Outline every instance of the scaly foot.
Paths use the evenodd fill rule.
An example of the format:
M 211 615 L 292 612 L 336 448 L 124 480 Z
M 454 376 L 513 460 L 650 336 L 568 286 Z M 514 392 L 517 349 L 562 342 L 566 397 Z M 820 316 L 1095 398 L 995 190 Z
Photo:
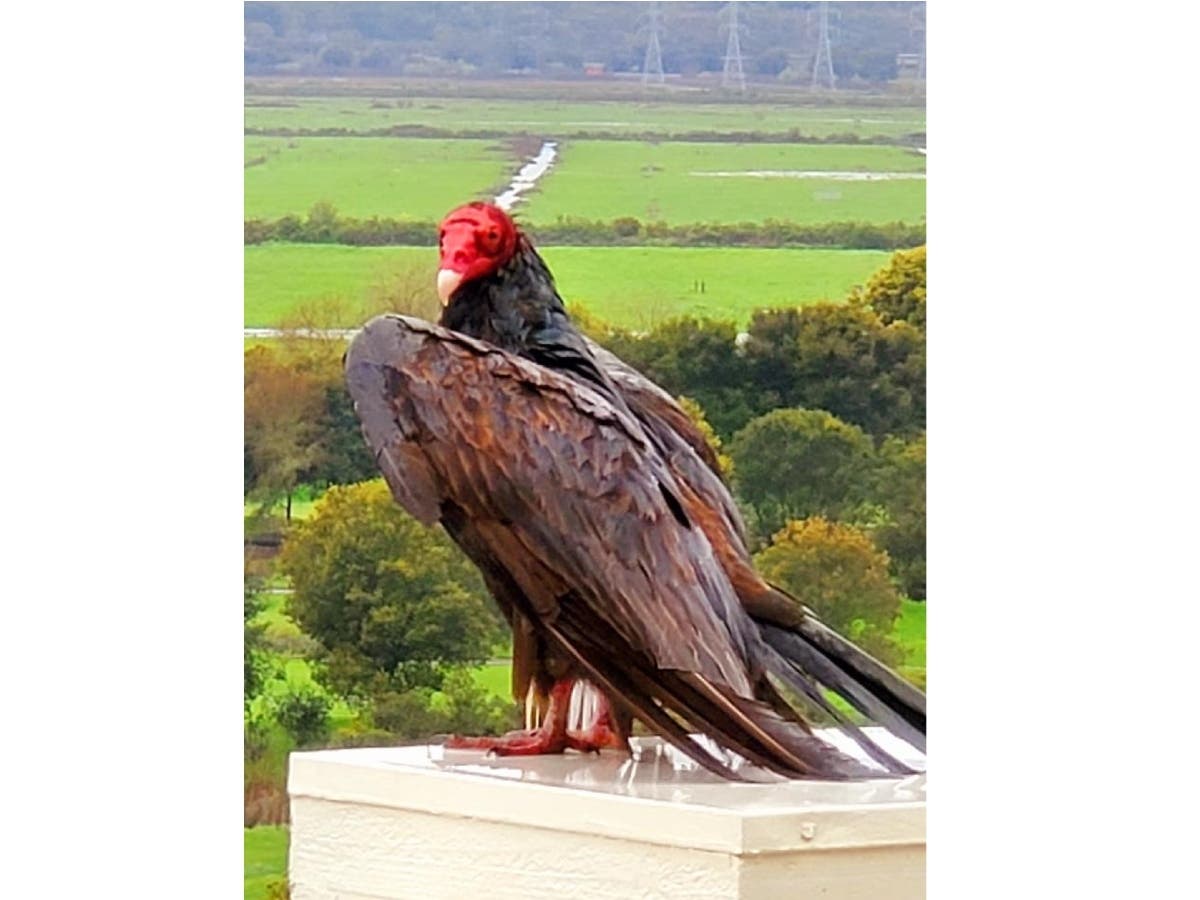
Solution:
M 444 746 L 451 749 L 482 749 L 500 756 L 555 754 L 564 752 L 568 745 L 567 720 L 570 696 L 574 685 L 574 679 L 562 679 L 554 684 L 550 692 L 547 713 L 540 727 L 529 730 L 513 731 L 499 737 L 467 737 L 455 735 L 446 740 Z

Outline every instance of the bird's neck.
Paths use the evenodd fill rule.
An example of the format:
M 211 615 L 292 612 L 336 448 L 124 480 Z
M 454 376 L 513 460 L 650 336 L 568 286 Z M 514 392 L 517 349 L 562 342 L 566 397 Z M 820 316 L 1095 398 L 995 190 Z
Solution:
M 494 273 L 460 286 L 443 312 L 440 324 L 490 343 L 563 374 L 600 392 L 618 409 L 629 412 L 618 390 L 598 364 L 583 335 L 569 318 L 548 269 L 531 245 L 521 237 L 514 258 Z
M 509 351 L 525 355 L 532 345 L 546 340 L 548 335 L 563 333 L 573 334 L 576 330 L 567 316 L 564 305 L 555 288 L 552 276 L 536 251 L 522 238 L 512 259 L 493 273 L 462 285 L 442 312 L 439 324 L 494 344 Z

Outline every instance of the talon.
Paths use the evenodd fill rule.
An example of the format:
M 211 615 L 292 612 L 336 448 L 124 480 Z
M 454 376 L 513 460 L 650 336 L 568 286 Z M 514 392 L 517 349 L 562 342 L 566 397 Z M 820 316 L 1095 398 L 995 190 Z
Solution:
M 576 731 L 567 729 L 570 696 L 574 683 L 574 679 L 561 679 L 551 690 L 549 704 L 544 720 L 539 728 L 513 731 L 499 737 L 466 737 L 456 734 L 446 739 L 443 746 L 450 749 L 485 750 L 488 756 L 498 757 L 526 755 L 561 754 L 568 748 L 583 753 L 599 753 L 606 747 L 629 752 L 628 740 L 613 726 L 610 708 L 606 699 L 601 694 L 601 706 L 595 721 L 586 729 Z

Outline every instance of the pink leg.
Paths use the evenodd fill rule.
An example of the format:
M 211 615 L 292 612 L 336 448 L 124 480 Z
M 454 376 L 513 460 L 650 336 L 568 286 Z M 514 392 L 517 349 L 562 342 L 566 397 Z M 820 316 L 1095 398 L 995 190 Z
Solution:
M 610 705 L 606 696 L 600 695 L 599 713 L 592 725 L 581 731 L 570 731 L 567 726 L 571 694 L 575 683 L 575 679 L 565 678 L 555 683 L 550 691 L 548 708 L 542 724 L 536 729 L 510 732 L 500 737 L 467 737 L 455 735 L 445 741 L 445 747 L 452 749 L 483 749 L 499 755 L 534 755 L 563 753 L 567 748 L 586 753 L 599 751 L 606 747 L 629 751 L 628 738 L 614 725 Z
M 455 735 L 446 740 L 445 747 L 453 749 L 483 749 L 499 755 L 533 755 L 562 753 L 568 747 L 567 722 L 570 696 L 574 683 L 574 679 L 561 679 L 551 688 L 547 712 L 541 725 L 535 729 L 510 732 L 500 737 L 466 737 Z
M 578 751 L 599 753 L 601 749 L 607 747 L 628 752 L 630 749 L 627 736 L 622 735 L 614 726 L 609 702 L 606 695 L 600 694 L 600 711 L 592 725 L 581 731 L 567 731 L 567 746 Z

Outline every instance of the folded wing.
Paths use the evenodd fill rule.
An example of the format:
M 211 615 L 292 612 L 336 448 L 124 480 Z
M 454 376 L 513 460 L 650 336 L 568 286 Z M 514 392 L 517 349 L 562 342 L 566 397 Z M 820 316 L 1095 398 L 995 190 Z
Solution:
M 791 776 L 859 777 L 870 773 L 759 699 L 771 694 L 763 661 L 775 655 L 746 614 L 703 529 L 688 514 L 682 487 L 639 422 L 584 385 L 486 344 L 418 320 L 386 315 L 367 324 L 346 353 L 346 378 L 367 439 L 398 502 L 424 523 L 441 520 L 472 558 L 493 570 L 489 584 L 503 583 L 505 597 L 559 654 L 568 658 L 654 730 L 706 767 L 734 778 L 727 761 L 688 734 L 699 731 L 751 761 Z

